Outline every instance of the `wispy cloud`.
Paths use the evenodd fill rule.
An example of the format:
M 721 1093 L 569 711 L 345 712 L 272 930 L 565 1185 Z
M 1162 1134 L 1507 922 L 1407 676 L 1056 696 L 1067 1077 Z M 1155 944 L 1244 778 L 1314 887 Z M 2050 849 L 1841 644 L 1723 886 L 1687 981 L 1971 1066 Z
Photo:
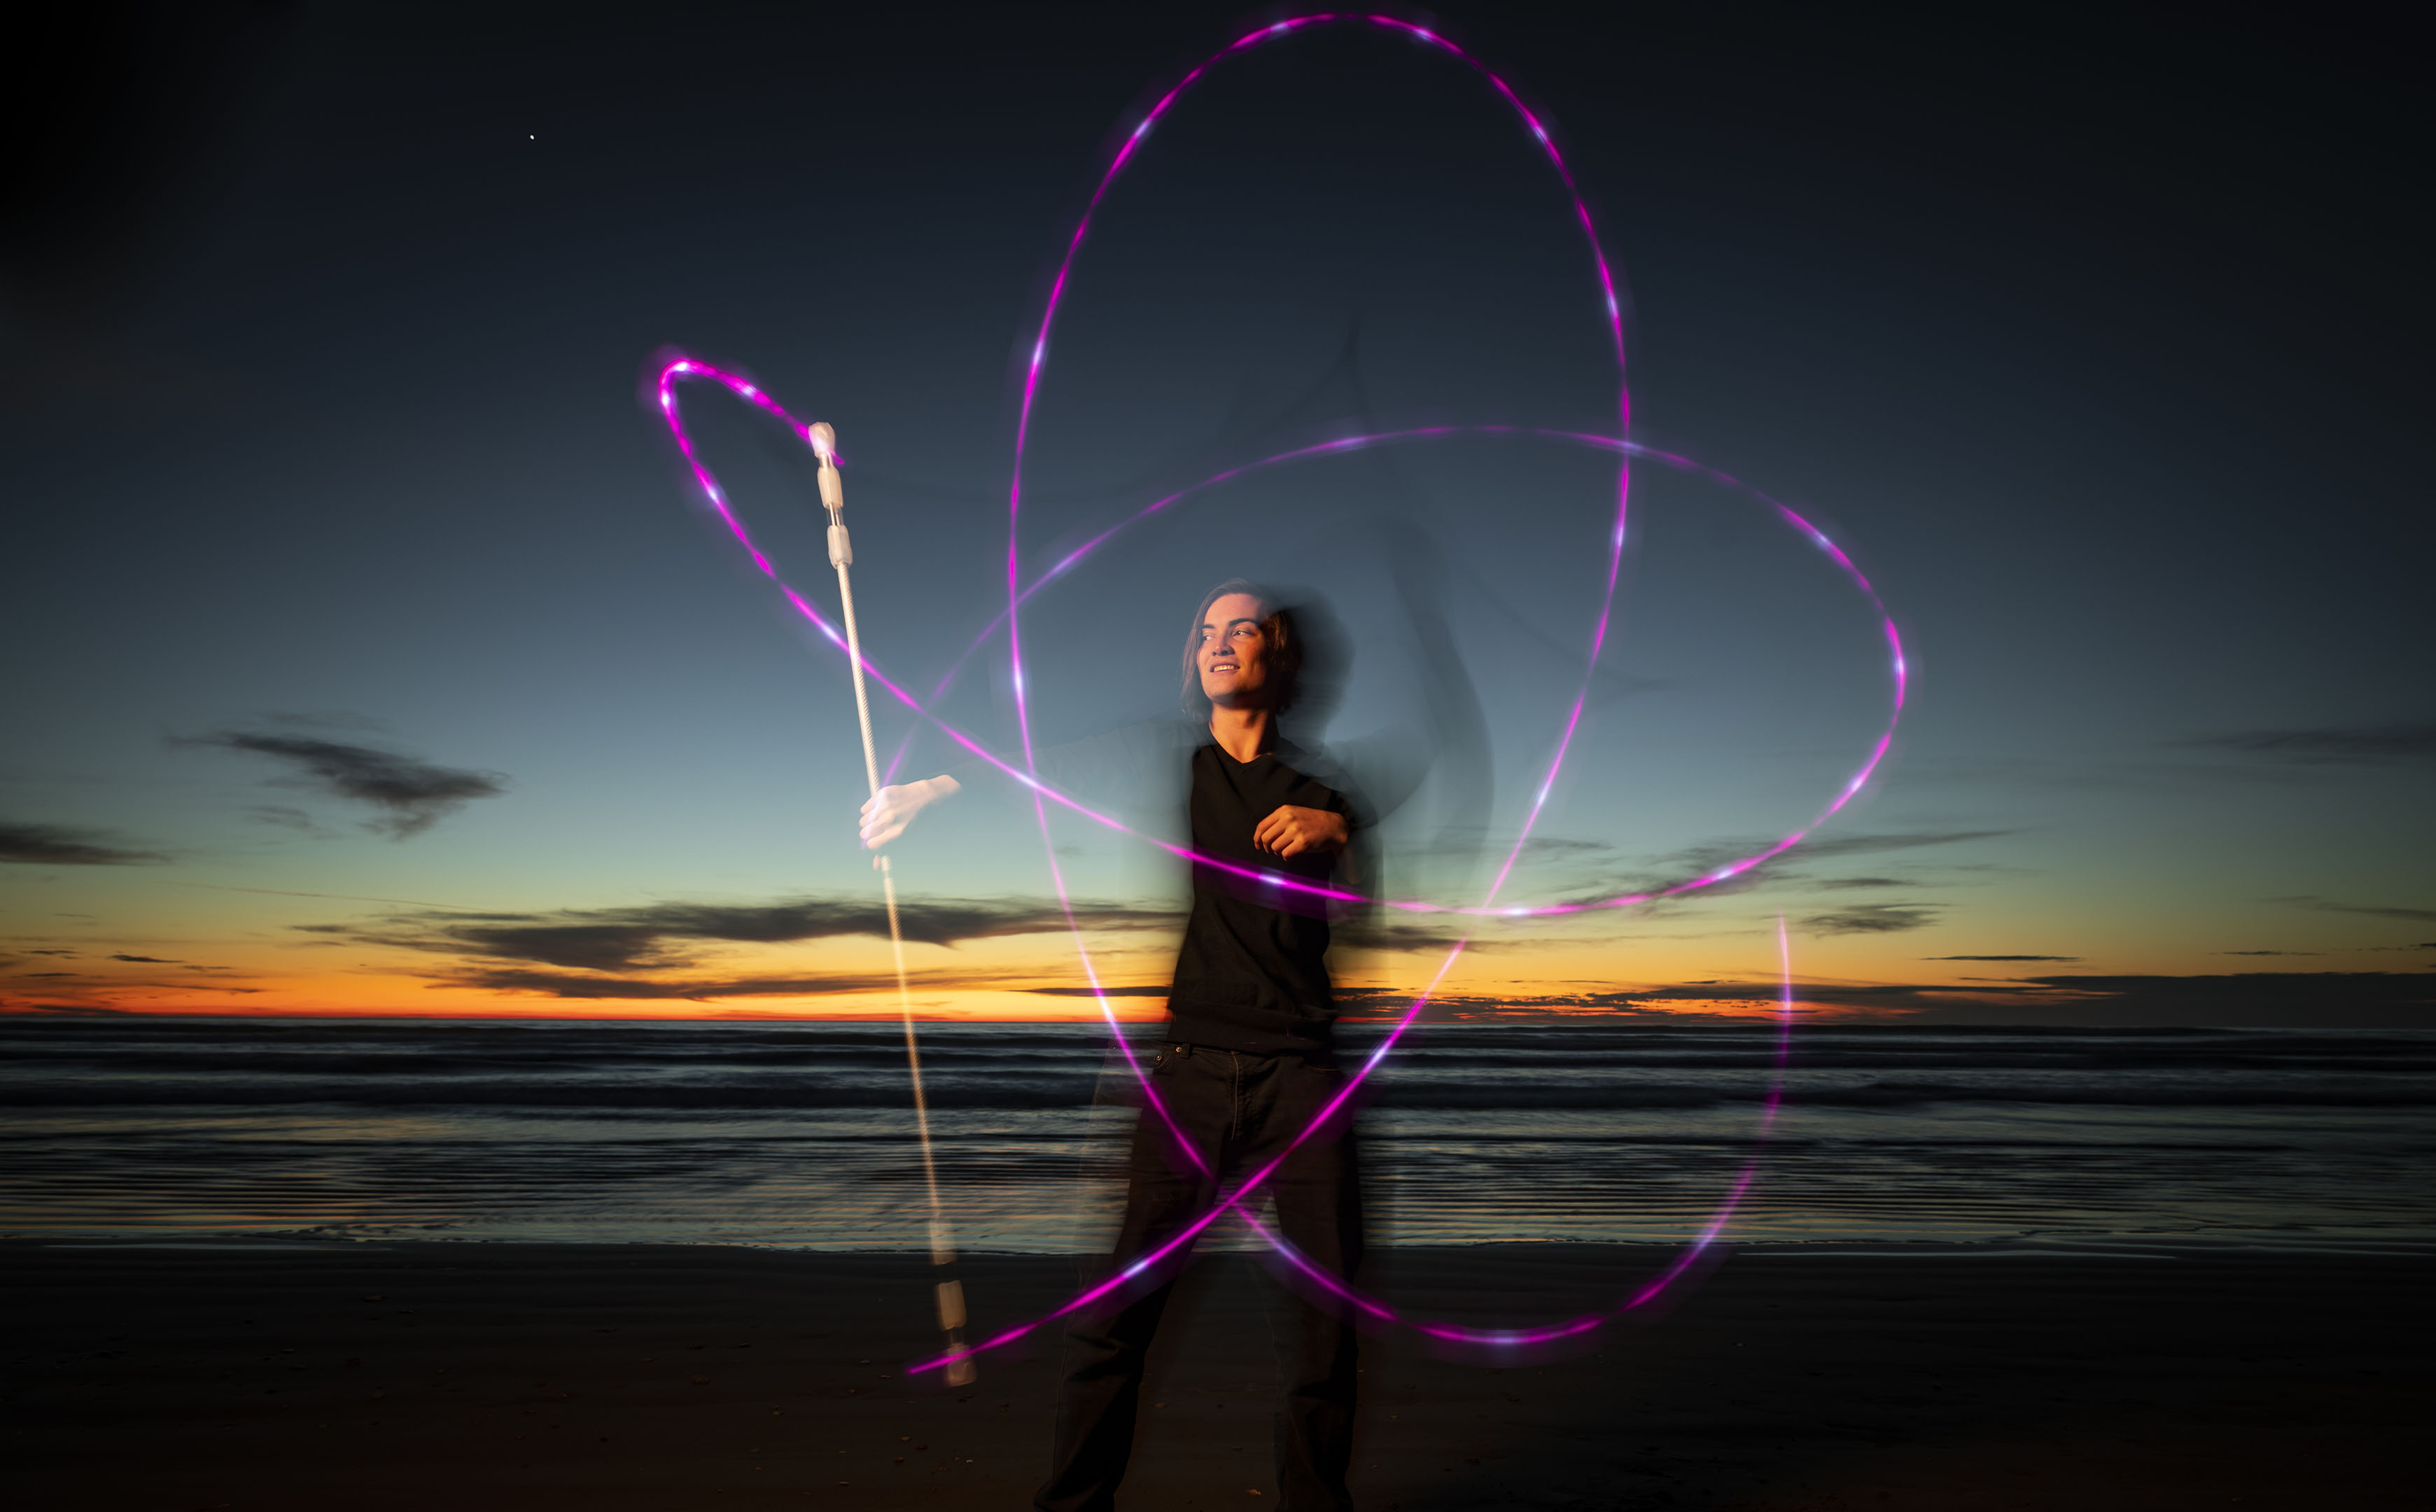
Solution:
M 2191 747 L 2218 749 L 2290 763 L 2382 765 L 2436 761 L 2436 723 L 2396 723 L 2373 726 L 2325 726 L 2259 730 L 2196 739 L 2177 743 Z
M 1935 924 L 1939 910 L 1935 905 L 1906 904 L 1866 905 L 1812 915 L 1802 920 L 1801 926 L 1806 932 L 1828 935 L 1877 934 L 1903 932 Z
M 1555 836 L 1533 836 L 1524 843 L 1522 853 L 1529 857 L 1582 856 L 1610 854 L 1616 848 L 1609 843 Z
M 2039 954 L 1957 954 L 1920 959 L 1927 961 L 1969 962 L 1981 963 L 2066 963 L 2077 962 L 2083 958 L 2073 956 Z
M 167 860 L 166 856 L 130 847 L 104 831 L 44 824 L 0 821 L 0 862 L 44 865 L 121 865 L 161 863 Z
M 818 976 L 649 979 L 575 975 L 503 968 L 467 972 L 443 979 L 441 985 L 476 987 L 499 992 L 538 994 L 569 999 L 712 1000 L 730 997 L 797 996 L 881 991 L 895 986 L 895 977 L 836 975 Z
M 322 825 L 304 810 L 290 806 L 264 805 L 250 808 L 247 812 L 259 822 L 288 829 L 319 839 L 330 838 L 339 833 Z
M 1911 982 L 1797 982 L 1797 1002 L 1877 1021 L 1997 1025 L 2436 1028 L 2436 977 L 2426 973 L 2287 971 L 2188 976 L 2048 975 L 1953 984 Z M 1491 1017 L 1526 1017 L 1536 1012 L 1562 1015 L 1589 1008 L 1606 1017 L 1679 1013 L 1684 1004 L 1750 1005 L 1774 999 L 1778 983 L 1764 981 L 1684 982 L 1636 990 L 1494 999 Z
M 112 954 L 109 959 L 113 961 L 127 963 L 179 965 L 186 963 L 160 958 L 123 953 Z
M 2436 923 L 2436 909 L 2341 903 L 2308 895 L 2270 898 L 2265 900 L 2317 911 L 2397 919 L 2416 923 Z
M 1842 835 L 1812 839 L 1757 867 L 1686 893 L 1672 901 L 1689 904 L 1730 896 L 1766 885 L 1790 883 L 1823 891 L 1854 891 L 1918 886 L 1905 879 L 1872 876 L 1815 880 L 1801 876 L 1798 868 L 1810 861 L 1958 845 L 2011 836 L 2019 830 L 1954 828 Z M 1711 876 L 1729 865 L 1766 849 L 1779 837 L 1745 837 L 1698 843 L 1626 867 L 1610 867 L 1594 881 L 1574 888 L 1565 901 L 1596 902 L 1620 895 L 1661 892 Z
M 2009 829 L 1949 829 L 1938 830 L 1832 836 L 1808 840 L 1794 854 L 1813 859 L 1912 850 L 2009 837 L 2020 831 Z
M 1334 944 L 1347 948 L 1398 952 L 1444 950 L 1469 936 L 1468 954 L 1511 948 L 1530 942 L 1496 938 L 1483 932 L 1499 921 L 1462 920 L 1436 923 L 1387 917 L 1383 911 L 1362 912 L 1336 925 L 1331 932 Z
M 302 932 L 341 935 L 359 943 L 578 970 L 608 972 L 668 971 L 688 967 L 703 944 L 785 944 L 844 936 L 888 937 L 887 914 L 877 900 L 809 898 L 760 904 L 721 904 L 674 901 L 619 909 L 504 914 L 402 914 L 371 926 L 299 925 Z M 900 929 L 908 941 L 948 947 L 966 941 L 1064 930 L 1067 916 L 1052 899 L 908 899 L 899 905 Z M 1181 916 L 1168 910 L 1084 902 L 1074 905 L 1075 921 L 1095 932 L 1171 929 Z
M 1117 998 L 1133 998 L 1164 997 L 1168 995 L 1168 987 L 1160 985 L 1136 985 L 1132 986 L 1106 986 L 1096 990 L 1088 986 L 1051 986 L 1023 988 L 1026 993 L 1042 996 L 1082 998 L 1101 997 Z
M 475 912 L 478 911 L 445 903 L 372 895 L 329 894 L 325 892 L 285 890 L 189 882 L 182 885 L 208 890 L 265 895 L 304 897 L 391 904 L 461 912 Z
M 1784 855 L 1780 863 L 1916 850 L 2006 837 L 2019 832 L 2008 829 L 1949 829 L 1920 831 L 1870 833 L 1814 837 Z M 1749 837 L 1704 843 L 1670 853 L 1649 862 L 1651 875 L 1681 879 L 1701 876 L 1768 847 L 1777 837 Z
M 364 827 L 401 840 L 420 833 L 472 800 L 498 795 L 506 791 L 506 776 L 493 772 L 440 766 L 396 751 L 307 736 L 260 730 L 237 731 L 173 739 L 172 745 L 207 746 L 270 757 L 287 765 L 295 781 L 339 798 L 385 811 Z

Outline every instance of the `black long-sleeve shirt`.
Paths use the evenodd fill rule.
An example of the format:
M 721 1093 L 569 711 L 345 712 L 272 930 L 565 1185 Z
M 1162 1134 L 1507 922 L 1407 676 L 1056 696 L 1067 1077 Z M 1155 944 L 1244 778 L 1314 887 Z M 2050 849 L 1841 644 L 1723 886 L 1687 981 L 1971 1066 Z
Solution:
M 1216 745 L 1205 725 L 1163 718 L 1035 753 L 1042 780 L 1093 808 L 1124 809 L 1147 830 L 1177 834 L 1195 852 L 1262 874 L 1344 887 L 1338 853 L 1320 851 L 1282 860 L 1254 849 L 1253 835 L 1260 823 L 1283 805 L 1345 814 L 1356 837 L 1409 797 L 1426 773 L 1426 750 L 1409 735 L 1377 736 L 1345 746 L 1343 762 L 1283 739 L 1249 763 L 1236 762 Z M 1192 867 L 1192 902 L 1170 991 L 1170 1036 L 1182 1043 L 1258 1052 L 1325 1052 L 1338 1011 L 1325 960 L 1335 908 L 1327 900 L 1197 862 Z M 954 773 L 966 785 L 983 774 L 976 762 Z
M 1308 851 L 1287 860 L 1258 851 L 1252 843 L 1256 826 L 1283 805 L 1355 816 L 1347 797 L 1311 773 L 1316 764 L 1290 746 L 1240 763 L 1212 742 L 1192 752 L 1189 808 L 1192 850 L 1260 874 L 1252 878 L 1200 861 L 1193 862 L 1192 901 L 1169 996 L 1173 1037 L 1187 1044 L 1263 1052 L 1327 1049 L 1337 1010 L 1324 957 L 1331 937 L 1324 899 L 1259 879 L 1279 875 L 1326 885 L 1334 868 L 1333 851 Z

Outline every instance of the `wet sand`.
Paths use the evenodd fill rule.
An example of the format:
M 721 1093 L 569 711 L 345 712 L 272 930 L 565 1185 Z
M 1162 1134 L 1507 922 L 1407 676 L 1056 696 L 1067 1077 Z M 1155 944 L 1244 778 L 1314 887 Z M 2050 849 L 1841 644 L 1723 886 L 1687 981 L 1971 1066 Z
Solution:
M 354 1509 L 1022 1508 L 1045 1465 L 1056 1347 L 991 1359 L 967 1389 L 907 1381 L 901 1367 L 925 1346 L 930 1271 L 918 1259 L 670 1246 L 309 1243 L 285 1248 L 75 1246 L 0 1243 L 9 1322 L 0 1415 L 12 1503 L 57 1509 Z M 1459 1508 L 1948 1509 L 2410 1508 L 2436 1503 L 2422 1441 L 2436 1412 L 2426 1260 L 2373 1257 L 1822 1256 L 1746 1252 L 1732 1257 L 1666 1318 L 1605 1333 L 1592 1352 L 1504 1370 L 1434 1358 L 1402 1337 L 1369 1342 L 1354 1488 L 1363 1512 L 1453 1512 Z M 1198 1266 L 1166 1330 L 1124 1505 L 1144 1509 L 1277 1506 L 1267 1445 L 1273 1379 L 1263 1279 L 1245 1260 L 1218 1256 Z M 1540 1318 L 1617 1293 L 1652 1257 L 1589 1246 L 1505 1246 L 1391 1254 L 1384 1277 L 1398 1298 L 1501 1322 L 1477 1298 L 1510 1294 Z M 964 1269 L 981 1324 L 1031 1313 L 1063 1297 L 1070 1260 L 981 1257 Z

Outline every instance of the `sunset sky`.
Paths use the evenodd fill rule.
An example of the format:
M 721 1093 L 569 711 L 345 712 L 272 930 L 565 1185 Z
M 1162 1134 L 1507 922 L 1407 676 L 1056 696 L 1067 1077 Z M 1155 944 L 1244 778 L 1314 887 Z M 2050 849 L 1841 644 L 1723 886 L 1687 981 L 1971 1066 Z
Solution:
M 636 391 L 666 347 L 744 372 L 843 438 L 863 631 L 875 662 L 927 690 L 1000 607 L 1017 374 L 1065 234 L 1148 93 L 1240 31 L 1223 9 L 826 20 L 698 6 L 628 16 L 419 7 L 196 17 L 91 64 L 118 110 L 40 125 L 32 185 L 6 226 L 6 747 L 0 747 L 0 1011 L 594 1017 L 893 1014 L 877 881 L 853 838 L 862 779 L 846 670 L 711 522 Z M 1816 519 L 1877 583 L 1911 654 L 1911 701 L 1887 765 L 1809 843 L 1732 885 L 1633 910 L 1483 923 L 1443 989 L 1457 1014 L 1759 1012 L 1786 920 L 1801 999 L 1818 1013 L 2036 1023 L 2436 1024 L 2436 705 L 2431 705 L 2425 193 L 2398 62 L 2358 43 L 2049 24 L 2003 35 L 1735 14 L 1584 22 L 1575 8 L 1455 5 L 1441 17 L 1551 120 L 1628 291 L 1634 438 L 1721 468 Z M 1442 55 L 1349 26 L 1230 60 L 1164 121 L 1103 208 L 1053 339 L 1027 469 L 1025 574 L 1174 488 L 1314 440 L 1444 424 L 1613 431 L 1616 388 L 1593 272 L 1560 182 L 1480 77 Z M 1549 442 L 1470 438 L 1360 451 L 1223 484 L 1120 539 L 1034 600 L 1024 622 L 1037 732 L 1053 744 L 1173 711 L 1179 636 L 1202 589 L 1237 574 L 1311 589 L 1342 623 L 1352 671 L 1330 737 L 1393 736 L 1434 765 L 1380 836 L 1391 895 L 1473 903 L 1514 838 L 1585 667 L 1613 500 L 1610 459 Z M 1807 823 L 1869 753 L 1891 692 L 1876 616 L 1827 559 L 1746 495 L 1642 464 L 1616 621 L 1567 771 L 1501 902 L 1588 899 L 1690 878 Z M 1091 1015 L 1027 804 L 981 782 L 896 846 L 916 1002 L 939 1017 Z M 1140 844 L 1062 819 L 1054 835 L 1104 974 L 1152 1014 L 1176 941 L 1179 878 Z M 685 416 L 789 582 L 833 605 L 809 469 L 775 426 L 698 385 Z M 1351 924 L 1336 969 L 1361 1009 L 1399 1006 L 1464 931 L 1447 917 L 1394 912 Z M 1017 740 L 1002 637 L 974 650 L 939 713 L 1003 753 Z M 924 776 L 965 757 L 886 706 L 880 737 Z

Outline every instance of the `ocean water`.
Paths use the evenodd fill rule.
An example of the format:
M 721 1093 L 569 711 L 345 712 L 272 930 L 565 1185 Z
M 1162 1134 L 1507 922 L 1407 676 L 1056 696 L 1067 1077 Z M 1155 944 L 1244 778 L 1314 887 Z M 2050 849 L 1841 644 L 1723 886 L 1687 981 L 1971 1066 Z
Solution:
M 1392 1057 L 1360 1122 L 1376 1238 L 1390 1244 L 1556 1241 L 1679 1243 L 1710 1221 L 1732 1178 L 1756 1155 L 1761 1175 L 1728 1232 L 1734 1241 L 1797 1244 L 2174 1245 L 2436 1250 L 2436 1034 L 2392 1032 L 1989 1030 L 1810 1026 L 1793 1034 L 1782 1114 L 1765 1141 L 1756 1137 L 1778 1055 L 1774 1026 L 1432 1026 Z M 121 1241 L 285 1237 L 719 1243 L 854 1250 L 921 1248 L 927 1209 L 899 1030 L 892 1024 L 95 1019 L 0 1021 L 0 1236 Z M 1108 1243 L 1122 1194 L 1122 1156 L 1136 1112 L 1096 1025 L 929 1026 L 922 1038 L 944 1200 L 960 1243 L 973 1250 L 1083 1253 Z

